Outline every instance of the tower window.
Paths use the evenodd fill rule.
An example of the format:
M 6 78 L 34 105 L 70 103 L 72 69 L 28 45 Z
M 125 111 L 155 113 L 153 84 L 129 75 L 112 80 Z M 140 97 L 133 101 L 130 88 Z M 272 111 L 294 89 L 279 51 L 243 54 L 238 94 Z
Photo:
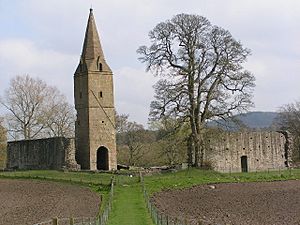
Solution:
M 102 72 L 102 63 L 100 63 L 100 56 L 98 56 L 97 61 L 97 66 L 100 72 Z
M 98 94 L 99 98 L 102 98 L 103 96 L 103 94 L 101 90 Z
M 82 92 L 80 92 L 79 95 L 80 98 L 82 98 Z
M 101 122 L 104 123 L 104 121 Z

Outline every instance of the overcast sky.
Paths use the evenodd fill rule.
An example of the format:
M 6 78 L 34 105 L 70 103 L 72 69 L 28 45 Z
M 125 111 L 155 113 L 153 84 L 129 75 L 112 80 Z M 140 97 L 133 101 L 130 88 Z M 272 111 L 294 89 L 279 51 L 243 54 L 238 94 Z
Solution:
M 153 98 L 153 86 L 155 79 L 152 74 L 145 72 L 145 65 L 141 64 L 137 59 L 136 49 L 140 46 L 148 43 L 148 32 L 158 23 L 166 20 L 179 13 L 189 13 L 204 16 L 213 24 L 220 26 L 230 31 L 234 37 L 242 42 L 244 46 L 251 49 L 252 53 L 245 67 L 256 76 L 256 85 L 254 99 L 255 106 L 253 110 L 262 111 L 276 111 L 280 106 L 300 99 L 300 0 L 149 0 L 5 0 L 0 0 L 0 96 L 9 85 L 9 80 L 16 75 L 28 74 L 45 80 L 48 84 L 57 86 L 66 96 L 73 105 L 73 76 L 80 56 L 89 10 L 92 5 L 106 60 L 112 69 L 114 74 L 115 98 L 116 108 L 119 113 L 129 114 L 131 119 L 143 124 L 147 123 L 150 102 Z

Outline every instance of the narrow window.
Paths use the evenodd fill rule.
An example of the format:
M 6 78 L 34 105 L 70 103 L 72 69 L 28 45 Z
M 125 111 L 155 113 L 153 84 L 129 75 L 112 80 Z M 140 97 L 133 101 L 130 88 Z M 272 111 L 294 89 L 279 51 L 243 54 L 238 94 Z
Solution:
M 102 98 L 103 96 L 103 94 L 101 90 L 98 94 L 99 98 Z
M 102 71 L 102 64 L 100 62 L 100 58 L 98 55 L 97 62 L 97 68 L 98 68 L 101 73 Z
M 80 92 L 79 95 L 80 98 L 82 98 L 82 92 Z

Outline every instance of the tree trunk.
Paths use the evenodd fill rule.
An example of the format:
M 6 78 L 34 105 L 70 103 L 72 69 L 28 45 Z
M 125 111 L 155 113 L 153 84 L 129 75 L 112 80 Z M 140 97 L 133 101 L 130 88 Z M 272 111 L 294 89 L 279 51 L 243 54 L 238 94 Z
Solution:
M 132 147 L 129 147 L 129 166 L 133 166 L 133 151 Z
M 199 153 L 199 166 L 202 167 L 204 166 L 204 149 L 205 151 L 204 147 L 205 149 L 203 137 L 202 135 L 199 135 L 200 140 L 199 143 L 199 148 L 200 146 Z
M 196 126 L 195 133 L 196 133 L 194 137 L 195 155 L 195 167 L 203 167 L 204 154 L 204 150 L 203 133 L 202 127 L 200 124 L 196 124 L 197 128 Z
M 187 141 L 187 149 L 188 163 L 189 167 L 194 165 L 193 154 L 194 156 L 193 152 L 194 154 L 194 146 L 193 141 L 192 134 L 190 134 Z
M 199 135 L 196 135 L 194 138 L 195 154 L 195 167 L 201 167 L 201 162 L 200 158 L 201 152 L 201 148 L 200 144 Z

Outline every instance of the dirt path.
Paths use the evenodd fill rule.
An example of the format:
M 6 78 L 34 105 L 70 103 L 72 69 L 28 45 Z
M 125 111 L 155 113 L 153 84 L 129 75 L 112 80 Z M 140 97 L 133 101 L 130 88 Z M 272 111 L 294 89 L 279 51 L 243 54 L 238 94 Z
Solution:
M 171 190 L 162 192 L 155 195 L 152 199 L 159 209 L 175 217 L 186 217 L 195 221 L 202 219 L 207 222 L 206 224 L 214 224 L 223 225 L 227 224 L 244 225 L 300 225 L 300 181 L 283 181 L 281 182 L 243 183 L 229 184 L 204 185 L 182 190 Z
M 9 225 L 16 224 L 29 225 L 56 217 L 68 217 L 72 216 L 81 217 L 89 217 L 96 216 L 100 203 L 100 199 L 98 195 L 87 188 L 84 188 L 72 185 L 59 183 L 39 181 L 19 180 L 12 180 L 0 179 L 0 225 Z

